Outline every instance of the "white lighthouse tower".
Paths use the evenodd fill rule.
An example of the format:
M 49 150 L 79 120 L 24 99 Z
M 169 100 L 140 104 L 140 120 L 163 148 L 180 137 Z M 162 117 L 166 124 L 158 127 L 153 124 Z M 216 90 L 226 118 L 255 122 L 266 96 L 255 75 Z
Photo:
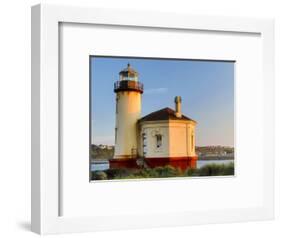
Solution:
M 138 72 L 136 71 L 128 64 L 126 68 L 119 73 L 119 79 L 114 85 L 114 91 L 116 94 L 116 115 L 115 138 L 115 147 L 114 158 L 110 160 L 110 167 L 113 168 L 136 167 L 137 150 L 138 140 L 138 132 L 137 123 L 141 116 L 141 95 L 143 92 L 143 84 L 138 81 Z

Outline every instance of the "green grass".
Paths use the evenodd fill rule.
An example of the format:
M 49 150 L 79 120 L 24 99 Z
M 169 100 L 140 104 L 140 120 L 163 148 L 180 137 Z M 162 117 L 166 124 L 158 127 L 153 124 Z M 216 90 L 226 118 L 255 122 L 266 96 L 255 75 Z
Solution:
M 206 165 L 198 169 L 194 169 L 190 168 L 185 171 L 169 166 L 152 168 L 134 169 L 110 169 L 103 171 L 96 171 L 92 172 L 91 176 L 92 180 L 104 180 L 121 179 L 156 178 L 182 177 L 206 176 L 219 176 L 234 175 L 234 163 L 232 162 L 227 164 L 217 164 L 215 163 Z
M 197 169 L 189 169 L 185 172 L 186 176 L 221 176 L 234 175 L 234 164 L 235 163 L 231 162 L 227 164 L 218 164 L 214 163 L 203 166 L 201 168 Z

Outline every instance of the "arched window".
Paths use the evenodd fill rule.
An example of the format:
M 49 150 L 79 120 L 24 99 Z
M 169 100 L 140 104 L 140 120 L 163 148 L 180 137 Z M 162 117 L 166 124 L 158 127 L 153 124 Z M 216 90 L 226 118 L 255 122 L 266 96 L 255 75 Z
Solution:
M 162 135 L 158 134 L 156 136 L 156 147 L 159 148 L 162 146 Z

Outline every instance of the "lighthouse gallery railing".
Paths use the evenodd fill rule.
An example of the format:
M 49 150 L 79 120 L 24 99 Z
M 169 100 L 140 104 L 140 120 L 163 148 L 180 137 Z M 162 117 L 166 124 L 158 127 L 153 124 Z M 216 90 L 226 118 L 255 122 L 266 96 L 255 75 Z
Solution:
M 137 91 L 142 93 L 143 91 L 143 84 L 139 82 L 130 80 L 121 80 L 123 81 L 118 81 L 114 83 L 114 92 L 123 91 Z

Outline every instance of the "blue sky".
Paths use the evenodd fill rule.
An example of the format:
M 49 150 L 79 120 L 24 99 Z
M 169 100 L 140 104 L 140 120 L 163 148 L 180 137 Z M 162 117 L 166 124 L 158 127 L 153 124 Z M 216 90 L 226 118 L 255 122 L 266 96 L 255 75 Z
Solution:
M 114 145 L 115 110 L 115 96 L 113 90 L 113 83 L 118 80 L 119 72 L 123 69 L 130 63 L 132 68 L 139 72 L 139 81 L 144 84 L 144 92 L 142 96 L 142 117 L 154 111 L 167 107 L 174 109 L 174 96 L 182 96 L 182 110 L 183 114 L 197 121 L 196 134 L 196 146 L 215 145 L 234 146 L 234 62 L 204 61 L 184 60 L 143 59 L 139 58 L 121 58 L 99 57 L 91 57 L 91 76 L 92 90 L 91 100 L 92 108 L 91 112 L 92 126 L 92 143 Z

